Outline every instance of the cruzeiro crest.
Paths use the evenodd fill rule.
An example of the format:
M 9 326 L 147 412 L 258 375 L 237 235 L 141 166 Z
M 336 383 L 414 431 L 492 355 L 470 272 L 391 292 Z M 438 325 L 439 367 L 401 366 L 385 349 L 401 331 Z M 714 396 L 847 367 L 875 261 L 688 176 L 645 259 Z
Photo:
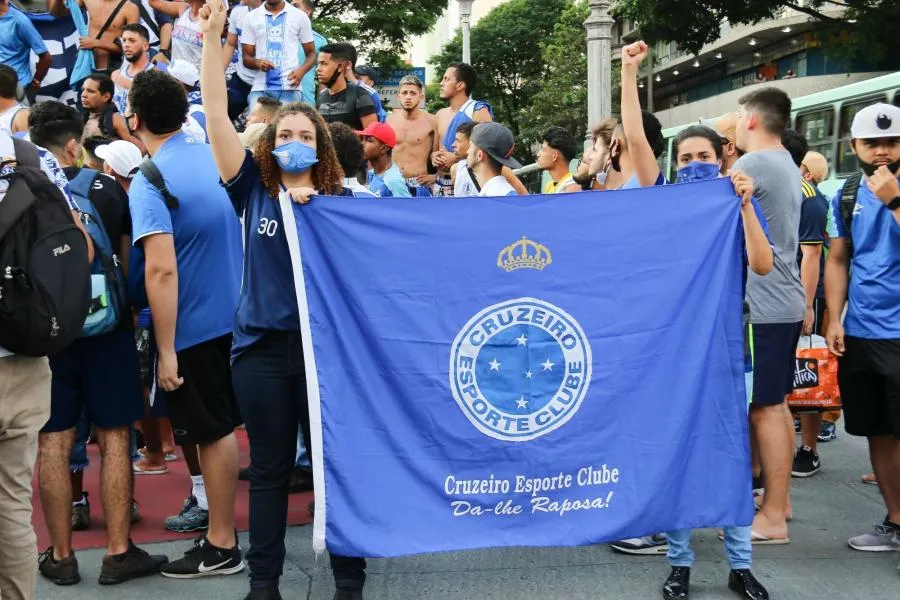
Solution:
M 532 298 L 520 298 L 492 305 L 481 311 L 466 323 L 452 344 L 450 362 L 450 383 L 454 398 L 473 425 L 488 436 L 505 441 L 529 441 L 546 434 L 565 424 L 577 411 L 586 394 L 591 378 L 591 353 L 588 341 L 579 324 L 565 311 L 547 302 Z

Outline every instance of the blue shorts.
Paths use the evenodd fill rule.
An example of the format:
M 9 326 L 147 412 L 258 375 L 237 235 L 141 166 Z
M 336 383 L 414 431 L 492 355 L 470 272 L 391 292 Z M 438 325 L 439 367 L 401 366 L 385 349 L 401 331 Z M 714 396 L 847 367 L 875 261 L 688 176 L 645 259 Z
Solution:
M 752 325 L 753 339 L 753 373 L 752 406 L 769 406 L 784 403 L 787 395 L 793 392 L 793 377 L 795 365 L 796 349 L 802 329 L 802 321 L 797 323 L 757 324 Z
M 251 91 L 247 98 L 247 105 L 252 108 L 257 99 L 262 96 L 266 96 L 279 101 L 283 104 L 298 102 L 302 102 L 302 92 L 299 90 L 260 90 L 260 91 Z
M 49 359 L 52 374 L 50 419 L 41 431 L 46 433 L 65 431 L 77 426 L 84 412 L 89 421 L 99 428 L 106 429 L 128 426 L 143 416 L 144 410 L 137 352 L 135 345 L 133 328 L 127 326 L 106 334 L 78 339 L 65 350 Z

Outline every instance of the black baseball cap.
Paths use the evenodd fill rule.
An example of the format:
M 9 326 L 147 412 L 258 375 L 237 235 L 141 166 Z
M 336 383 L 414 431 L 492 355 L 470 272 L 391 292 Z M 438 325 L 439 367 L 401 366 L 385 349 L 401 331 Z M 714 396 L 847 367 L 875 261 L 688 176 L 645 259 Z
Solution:
M 503 165 L 515 170 L 521 167 L 521 163 L 512 157 L 515 147 L 514 135 L 502 124 L 495 122 L 484 122 L 475 126 L 470 137 L 470 143 L 483 151 Z

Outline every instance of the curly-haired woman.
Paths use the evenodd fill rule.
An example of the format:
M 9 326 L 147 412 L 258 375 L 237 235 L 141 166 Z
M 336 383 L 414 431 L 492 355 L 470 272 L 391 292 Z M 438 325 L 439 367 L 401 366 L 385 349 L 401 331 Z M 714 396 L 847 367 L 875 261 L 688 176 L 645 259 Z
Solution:
M 246 556 L 251 570 L 251 589 L 248 600 L 281 598 L 278 586 L 284 563 L 289 479 L 294 466 L 298 425 L 309 443 L 309 421 L 299 316 L 288 244 L 281 207 L 282 199 L 305 203 L 312 194 L 353 195 L 341 186 L 343 175 L 326 124 L 314 108 L 296 102 L 280 108 L 251 151 L 242 148 L 238 135 L 228 117 L 226 87 L 222 75 L 222 50 L 220 33 L 225 21 L 224 9 L 216 2 L 211 2 L 199 13 L 204 33 L 215 32 L 204 36 L 201 78 L 210 142 L 220 176 L 236 210 L 244 219 L 245 248 L 242 288 L 236 318 L 232 355 L 234 388 L 245 420 L 250 442 L 250 548 Z M 360 598 L 365 576 L 363 558 L 332 557 L 332 565 L 338 590 L 336 597 L 349 600 Z

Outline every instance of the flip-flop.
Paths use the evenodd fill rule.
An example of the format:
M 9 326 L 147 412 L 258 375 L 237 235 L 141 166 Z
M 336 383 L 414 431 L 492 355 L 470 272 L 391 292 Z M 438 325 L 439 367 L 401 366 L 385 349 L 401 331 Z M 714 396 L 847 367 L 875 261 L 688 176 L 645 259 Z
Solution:
M 168 465 L 161 468 L 153 469 L 145 469 L 141 467 L 135 461 L 133 464 L 133 471 L 134 475 L 164 475 L 168 473 Z
M 790 538 L 770 538 L 751 530 L 751 543 L 754 545 L 785 545 L 790 543 Z
M 861 481 L 863 484 L 874 485 L 878 486 L 878 482 L 876 478 L 867 478 L 867 476 L 863 476 L 862 478 L 861 476 Z

